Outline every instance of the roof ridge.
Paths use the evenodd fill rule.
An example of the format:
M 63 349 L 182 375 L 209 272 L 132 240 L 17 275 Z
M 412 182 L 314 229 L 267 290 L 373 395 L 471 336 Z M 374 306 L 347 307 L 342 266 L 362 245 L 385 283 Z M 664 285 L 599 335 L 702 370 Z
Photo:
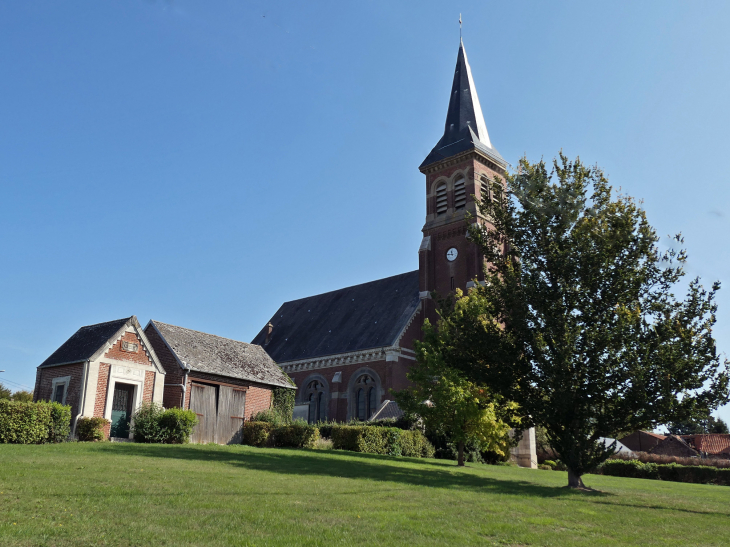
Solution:
M 156 324 L 160 324 L 181 329 L 188 331 L 213 337 L 234 342 L 241 343 L 251 346 L 258 346 L 258 344 L 254 344 L 252 343 L 221 336 L 206 332 L 179 326 L 179 325 L 170 324 L 155 320 L 151 319 L 149 321 Z
M 334 293 L 345 290 L 386 280 L 405 275 L 415 273 L 420 271 L 417 269 L 410 271 L 406 272 L 389 276 L 382 278 L 370 281 L 347 286 L 341 288 L 296 299 L 288 301 L 285 301 L 282 305 L 301 301 L 316 297 Z
M 135 316 L 133 315 L 128 317 L 108 321 L 92 324 L 81 326 L 78 330 L 84 329 L 85 328 L 98 326 L 105 325 L 122 321 L 126 322 L 133 318 Z

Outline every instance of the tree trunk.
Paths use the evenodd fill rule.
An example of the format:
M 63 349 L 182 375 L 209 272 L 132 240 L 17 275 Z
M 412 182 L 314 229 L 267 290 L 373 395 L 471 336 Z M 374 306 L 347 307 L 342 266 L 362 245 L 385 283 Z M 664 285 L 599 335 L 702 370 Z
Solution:
M 458 446 L 458 466 L 464 466 L 464 441 L 459 441 Z
M 576 475 L 573 471 L 569 469 L 568 472 L 568 486 L 571 488 L 585 488 L 585 487 L 582 481 L 581 475 Z

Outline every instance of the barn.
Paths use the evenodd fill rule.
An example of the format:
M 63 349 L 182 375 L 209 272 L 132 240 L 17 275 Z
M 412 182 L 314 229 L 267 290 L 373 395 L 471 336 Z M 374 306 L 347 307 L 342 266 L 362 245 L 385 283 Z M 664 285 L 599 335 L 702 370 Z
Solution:
M 261 346 L 247 343 L 160 322 L 152 319 L 144 330 L 166 373 L 163 400 L 165 408 L 175 407 L 193 410 L 197 414 L 199 422 L 192 433 L 191 442 L 203 443 L 214 442 L 220 444 L 240 444 L 242 422 L 259 412 L 271 408 L 273 391 L 278 388 L 295 389 L 288 378 Z

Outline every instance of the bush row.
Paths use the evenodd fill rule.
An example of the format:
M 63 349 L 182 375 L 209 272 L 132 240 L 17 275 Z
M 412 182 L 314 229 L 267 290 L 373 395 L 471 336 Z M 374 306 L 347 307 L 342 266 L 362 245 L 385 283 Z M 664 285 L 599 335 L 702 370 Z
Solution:
M 362 425 L 333 425 L 330 434 L 334 449 L 340 449 L 366 453 L 413 457 L 434 457 L 434 447 L 419 430 L 404 430 L 393 427 L 377 427 Z
M 62 442 L 70 435 L 71 408 L 58 403 L 42 402 L 28 402 L 0 400 L 0 443 L 31 444 L 38 444 L 50 442 Z
M 297 421 L 287 425 L 276 425 L 270 422 L 254 421 L 246 421 L 243 427 L 242 444 L 260 447 L 281 447 L 304 448 L 313 448 L 320 435 L 318 428 L 312 425 Z
M 191 410 L 184 410 L 180 408 L 172 408 L 165 410 L 158 403 L 143 403 L 134 415 L 133 428 L 134 441 L 142 443 L 156 443 L 181 444 L 189 442 L 193 429 L 198 422 L 196 414 Z
M 685 466 L 674 463 L 667 464 L 645 463 L 635 460 L 618 460 L 614 459 L 604 462 L 600 469 L 602 474 L 613 476 L 683 482 L 705 484 L 714 484 L 730 486 L 730 469 L 722 469 L 706 466 Z

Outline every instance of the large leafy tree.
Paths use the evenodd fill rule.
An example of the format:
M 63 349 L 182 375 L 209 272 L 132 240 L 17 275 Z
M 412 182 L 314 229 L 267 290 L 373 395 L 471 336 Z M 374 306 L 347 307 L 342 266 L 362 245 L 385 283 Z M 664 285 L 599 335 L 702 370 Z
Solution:
M 427 319 L 423 326 L 423 341 L 415 341 L 417 363 L 409 370 L 407 376 L 411 383 L 410 388 L 394 393 L 395 400 L 406 414 L 420 417 L 425 423 L 427 429 L 445 431 L 450 441 L 456 445 L 458 451 L 457 460 L 459 466 L 464 466 L 464 449 L 466 444 L 475 444 L 483 451 L 489 451 L 501 456 L 506 454 L 512 441 L 510 437 L 511 426 L 519 425 L 520 420 L 517 414 L 517 405 L 506 401 L 486 388 L 468 380 L 464 374 L 449 365 L 448 360 L 451 355 L 450 344 L 454 339 L 453 326 L 459 322 L 453 320 L 468 310 L 469 299 L 457 291 L 457 303 L 435 329 Z
M 676 435 L 684 435 L 703 434 L 707 433 L 714 434 L 726 434 L 730 433 L 728 426 L 724 420 L 711 416 L 707 416 L 703 418 L 678 422 L 667 424 L 667 428 L 670 433 Z
M 569 469 L 569 486 L 583 487 L 582 475 L 607 458 L 613 451 L 598 438 L 704 415 L 728 399 L 727 365 L 718 358 L 711 328 L 715 322 L 717 282 L 707 291 L 697 279 L 686 284 L 686 296 L 680 300 L 674 293 L 683 277 L 684 250 L 659 250 L 659 239 L 638 203 L 630 197 L 615 194 L 601 170 L 561 156 L 551 164 L 522 160 L 516 174 L 506 177 L 508 195 L 501 202 L 484 202 L 479 205 L 494 227 L 478 223 L 469 233 L 487 259 L 486 284 L 471 290 L 469 312 L 449 318 L 455 323 L 448 361 L 475 383 L 486 385 L 507 399 L 517 402 L 529 421 L 544 426 L 550 443 Z

